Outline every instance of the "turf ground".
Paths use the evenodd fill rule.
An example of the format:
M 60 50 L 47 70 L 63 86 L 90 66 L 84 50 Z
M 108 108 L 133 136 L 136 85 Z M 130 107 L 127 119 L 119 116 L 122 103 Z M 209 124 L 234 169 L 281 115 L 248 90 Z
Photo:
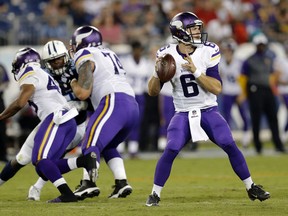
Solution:
M 161 195 L 160 207 L 146 207 L 145 202 L 152 188 L 154 171 L 158 155 L 147 159 L 135 160 L 125 159 L 125 165 L 129 181 L 134 190 L 132 194 L 124 199 L 107 199 L 107 197 L 112 191 L 111 187 L 114 182 L 112 175 L 103 160 L 100 169 L 100 177 L 97 183 L 101 190 L 99 197 L 87 199 L 77 203 L 49 204 L 45 202 L 60 195 L 55 187 L 50 183 L 45 186 L 41 195 L 41 201 L 37 202 L 30 201 L 26 201 L 27 192 L 30 186 L 38 178 L 32 165 L 25 166 L 13 179 L 0 187 L 0 216 L 62 216 L 79 215 L 116 216 L 121 215 L 130 216 L 155 215 L 166 216 L 175 215 L 184 216 L 188 215 L 205 216 L 209 215 L 216 216 L 247 215 L 251 216 L 256 215 L 266 216 L 277 215 L 277 216 L 288 215 L 288 155 L 283 155 L 271 154 L 260 156 L 256 156 L 252 154 L 246 157 L 253 179 L 256 183 L 261 184 L 271 193 L 271 199 L 261 202 L 257 200 L 253 202 L 249 200 L 243 184 L 237 177 L 232 170 L 226 156 L 208 157 L 199 157 L 195 156 L 206 150 L 200 148 L 198 152 L 190 154 L 196 157 L 178 157 L 174 164 L 171 175 Z M 79 169 L 63 175 L 72 189 L 78 184 L 83 170 Z M 189 151 L 186 155 L 190 155 Z M 2 170 L 3 164 L 0 167 Z

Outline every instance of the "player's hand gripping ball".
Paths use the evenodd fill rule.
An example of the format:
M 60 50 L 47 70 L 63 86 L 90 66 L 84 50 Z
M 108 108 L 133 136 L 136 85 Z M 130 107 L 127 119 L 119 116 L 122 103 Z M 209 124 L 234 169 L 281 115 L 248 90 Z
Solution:
M 165 83 L 171 80 L 175 74 L 176 70 L 176 64 L 175 60 L 172 55 L 168 54 L 164 54 L 166 55 L 160 57 L 156 63 L 156 72 L 161 82 Z

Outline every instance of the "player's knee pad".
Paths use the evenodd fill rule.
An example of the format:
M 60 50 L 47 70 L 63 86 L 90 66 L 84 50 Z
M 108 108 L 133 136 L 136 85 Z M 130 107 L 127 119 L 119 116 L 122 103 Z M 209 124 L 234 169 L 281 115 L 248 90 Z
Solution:
M 31 156 L 29 156 L 20 152 L 16 155 L 16 159 L 19 164 L 24 166 L 30 163 L 31 161 Z

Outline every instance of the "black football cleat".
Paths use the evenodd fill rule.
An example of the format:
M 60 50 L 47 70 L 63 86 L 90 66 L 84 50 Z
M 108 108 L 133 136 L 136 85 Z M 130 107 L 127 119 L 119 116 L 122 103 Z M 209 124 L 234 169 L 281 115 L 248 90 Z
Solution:
M 126 179 L 121 179 L 123 180 L 115 180 L 115 185 L 113 186 L 114 190 L 108 198 L 124 198 L 132 193 L 132 187 L 128 184 Z
M 82 180 L 81 179 L 80 184 L 73 193 L 77 198 L 79 200 L 83 200 L 87 198 L 91 198 L 99 195 L 100 194 L 100 190 L 96 185 L 96 183 L 88 180 Z
M 152 193 L 154 194 L 150 194 L 147 200 L 145 205 L 149 207 L 154 206 L 159 206 L 160 199 L 158 195 L 154 192 Z
M 251 187 L 248 191 L 247 189 L 248 197 L 253 201 L 257 199 L 261 201 L 261 202 L 265 200 L 270 198 L 270 193 L 264 190 L 263 191 L 263 186 L 261 185 L 255 185 L 254 182 L 251 186 Z

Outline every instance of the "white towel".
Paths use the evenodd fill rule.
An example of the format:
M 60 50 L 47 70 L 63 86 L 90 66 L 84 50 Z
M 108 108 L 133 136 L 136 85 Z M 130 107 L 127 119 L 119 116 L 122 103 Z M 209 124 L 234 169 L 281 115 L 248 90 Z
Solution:
M 190 132 L 192 137 L 192 142 L 202 141 L 206 141 L 209 139 L 206 133 L 202 128 L 200 124 L 201 118 L 201 113 L 200 109 L 194 109 L 190 111 L 189 111 L 188 115 L 190 128 Z
M 61 124 L 62 124 L 68 121 L 78 115 L 78 112 L 76 108 L 74 107 L 68 111 L 63 115 L 63 111 L 64 111 L 63 109 L 55 111 L 54 114 L 53 119 L 54 123 L 58 125 Z

